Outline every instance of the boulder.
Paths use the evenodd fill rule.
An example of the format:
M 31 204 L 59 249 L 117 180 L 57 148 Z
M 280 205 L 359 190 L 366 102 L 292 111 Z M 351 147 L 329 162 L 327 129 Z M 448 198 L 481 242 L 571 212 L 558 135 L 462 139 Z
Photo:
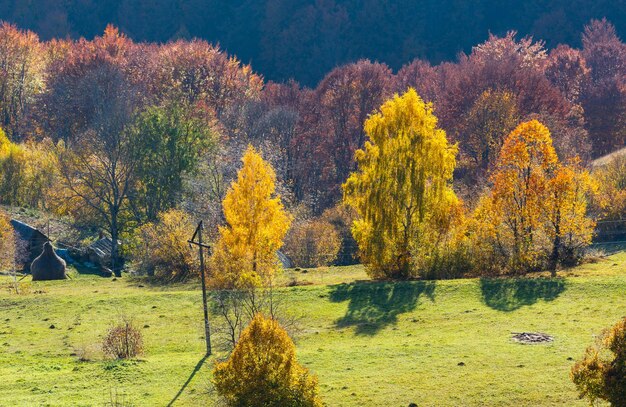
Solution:
M 67 278 L 66 271 L 66 262 L 56 254 L 52 245 L 50 242 L 46 242 L 43 246 L 43 252 L 32 262 L 31 267 L 32 281 L 59 280 Z

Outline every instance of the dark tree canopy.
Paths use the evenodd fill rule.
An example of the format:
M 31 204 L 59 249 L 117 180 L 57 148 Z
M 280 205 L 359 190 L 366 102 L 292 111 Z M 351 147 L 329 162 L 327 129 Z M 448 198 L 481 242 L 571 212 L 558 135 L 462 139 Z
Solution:
M 582 27 L 592 18 L 609 17 L 622 37 L 626 36 L 626 3 L 613 0 L 529 0 L 521 3 L 513 0 L 480 0 L 471 2 L 458 0 L 392 0 L 384 2 L 373 0 L 179 0 L 69 0 L 65 1 L 43 0 L 24 1 L 0 0 L 0 18 L 37 32 L 43 39 L 84 36 L 88 39 L 101 34 L 107 24 L 112 23 L 134 40 L 164 42 L 173 39 L 199 37 L 217 43 L 246 62 L 251 62 L 255 69 L 269 79 L 282 81 L 293 78 L 307 85 L 313 85 L 337 65 L 366 58 L 386 63 L 395 70 L 417 57 L 436 63 L 453 59 L 461 51 L 468 53 L 472 46 L 487 39 L 488 33 L 503 35 L 507 30 L 516 29 L 522 36 L 529 34 L 545 40 L 549 49 L 561 43 L 579 47 Z

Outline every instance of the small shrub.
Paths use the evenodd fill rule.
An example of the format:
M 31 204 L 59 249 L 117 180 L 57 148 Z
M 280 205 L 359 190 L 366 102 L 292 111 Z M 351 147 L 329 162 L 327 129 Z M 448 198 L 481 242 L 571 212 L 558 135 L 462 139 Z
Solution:
M 604 400 L 615 406 L 626 406 L 626 317 L 606 331 L 597 339 L 595 344 L 587 349 L 582 360 L 576 363 L 571 370 L 570 376 L 579 391 L 581 398 L 587 398 L 592 406 L 598 400 Z
M 217 392 L 229 406 L 263 406 L 272 407 L 276 406 L 321 407 L 322 404 L 318 394 L 317 378 L 309 374 L 308 370 L 298 363 L 295 356 L 295 347 L 287 333 L 276 320 L 263 317 L 261 313 L 257 315 L 243 332 L 229 359 L 225 362 L 215 364 L 213 382 Z
M 191 217 L 183 211 L 173 209 L 160 214 L 157 222 L 148 224 L 142 227 L 139 232 L 139 236 L 133 250 L 133 255 L 139 269 L 162 280 L 171 281 L 181 281 L 198 272 L 195 254 L 189 247 L 187 241 L 193 232 L 194 226 Z
M 108 399 L 103 406 L 108 407 L 132 407 L 135 405 L 128 400 L 127 401 L 125 394 L 121 393 L 116 389 L 110 389 Z
M 2 285 L 6 290 L 9 294 L 22 295 L 28 295 L 33 293 L 32 286 L 30 282 L 26 281 L 10 281 Z M 42 293 L 46 291 L 40 290 Z M 38 293 L 40 292 L 35 292 Z
M 103 341 L 102 348 L 105 355 L 115 359 L 128 359 L 133 358 L 143 353 L 143 336 L 140 330 L 135 327 L 131 320 L 124 318 L 121 322 L 110 327 Z
M 332 224 L 326 221 L 318 220 L 307 221 L 294 225 L 292 229 L 287 236 L 284 250 L 290 257 L 295 264 L 301 267 L 315 267 L 326 266 L 334 262 L 337 258 L 342 242 L 341 237 Z
M 467 242 L 453 242 L 442 246 L 423 258 L 420 263 L 420 277 L 427 280 L 434 280 L 462 278 L 472 273 L 474 268 Z
M 591 248 L 587 250 L 586 250 L 584 254 L 584 258 L 582 259 L 582 263 L 597 263 L 603 259 L 607 256 L 607 254 L 604 250 L 597 248 Z

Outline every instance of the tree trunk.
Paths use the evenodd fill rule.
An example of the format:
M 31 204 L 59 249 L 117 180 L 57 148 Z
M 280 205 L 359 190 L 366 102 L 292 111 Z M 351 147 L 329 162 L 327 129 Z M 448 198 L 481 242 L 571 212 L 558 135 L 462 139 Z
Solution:
M 556 277 L 556 273 L 558 264 L 559 256 L 559 250 L 561 245 L 560 226 L 560 213 L 557 213 L 556 217 L 555 228 L 555 236 L 553 241 L 553 245 L 552 252 L 550 258 L 550 269 L 552 277 Z
M 111 238 L 112 242 L 111 253 L 111 267 L 113 272 L 116 277 L 121 277 L 121 268 L 119 262 L 119 249 L 118 244 L 119 232 L 117 216 L 117 210 L 113 210 L 111 216 L 112 214 L 111 225 Z

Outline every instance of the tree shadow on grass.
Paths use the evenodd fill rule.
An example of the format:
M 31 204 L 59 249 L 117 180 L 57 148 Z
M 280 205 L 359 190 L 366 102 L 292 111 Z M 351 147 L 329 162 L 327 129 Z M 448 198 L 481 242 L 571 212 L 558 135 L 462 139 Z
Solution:
M 514 311 L 524 306 L 532 305 L 539 300 L 550 301 L 555 300 L 565 289 L 565 282 L 561 279 L 535 278 L 508 278 L 504 279 L 492 278 L 481 278 L 480 283 L 483 301 L 486 305 L 493 309 L 506 312 Z
M 181 388 L 173 398 L 168 404 L 167 406 L 170 407 L 174 405 L 174 404 L 182 394 L 187 387 L 191 382 L 195 376 L 200 370 L 204 364 L 208 357 L 208 356 L 205 355 L 197 364 L 188 378 Z
M 412 282 L 362 283 L 341 284 L 331 287 L 330 300 L 334 302 L 349 301 L 348 310 L 345 316 L 336 321 L 337 327 L 356 326 L 356 334 L 363 335 L 373 335 L 389 324 L 395 324 L 399 314 L 410 312 L 416 308 L 420 296 L 425 295 L 432 301 L 434 300 L 435 283 L 430 281 Z

